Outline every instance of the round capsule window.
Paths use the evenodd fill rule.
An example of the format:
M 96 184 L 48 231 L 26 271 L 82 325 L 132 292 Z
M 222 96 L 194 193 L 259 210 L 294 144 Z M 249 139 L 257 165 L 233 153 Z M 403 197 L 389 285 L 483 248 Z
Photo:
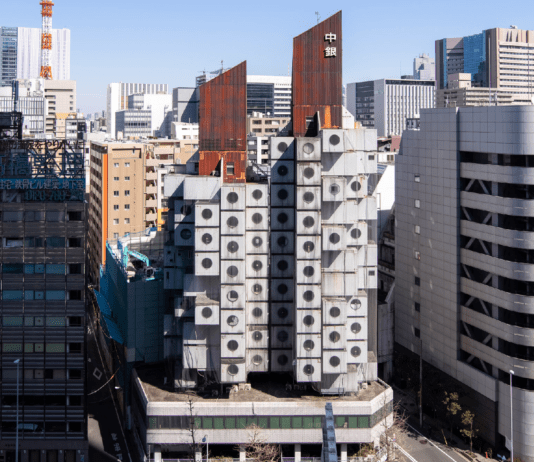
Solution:
M 340 193 L 341 189 L 339 185 L 334 183 L 335 184 L 331 184 L 329 189 L 330 193 L 331 194 L 335 196 L 336 195 Z
M 254 284 L 252 287 L 252 292 L 257 295 L 261 293 L 263 289 L 261 284 Z
M 359 229 L 355 228 L 356 229 L 351 230 L 351 237 L 354 239 L 359 239 L 361 236 L 361 231 Z
M 310 315 L 306 315 L 303 319 L 303 324 L 307 326 L 311 326 L 313 325 L 315 321 L 313 316 Z
M 237 301 L 239 297 L 238 292 L 234 290 L 230 290 L 228 293 L 227 297 L 229 301 L 233 303 L 233 302 Z
M 357 346 L 355 346 L 351 348 L 350 352 L 353 357 L 357 357 L 361 355 L 361 348 Z
M 202 241 L 205 245 L 209 245 L 212 241 L 213 239 L 211 235 L 212 234 L 206 233 L 204 234 L 203 234 L 201 239 Z
M 286 342 L 287 341 L 289 337 L 288 333 L 284 330 L 280 330 L 277 335 L 277 339 L 282 343 Z
M 204 209 L 201 214 L 202 218 L 205 218 L 203 219 L 207 220 L 211 219 L 213 215 L 212 210 L 208 209 Z
M 314 243 L 311 241 L 307 241 L 303 244 L 303 248 L 306 253 L 309 253 L 313 251 L 315 247 Z
M 303 297 L 306 302 L 312 302 L 315 297 L 315 295 L 313 291 L 309 290 L 304 292 Z
M 308 278 L 313 276 L 315 272 L 314 268 L 311 266 L 307 266 L 303 269 L 303 273 L 305 277 L 309 277 Z
M 238 199 L 238 194 L 234 192 L 230 192 L 227 196 L 227 200 L 230 204 L 234 204 L 237 203 Z
M 310 167 L 306 167 L 303 172 L 304 177 L 307 179 L 311 179 L 315 174 L 315 173 L 314 169 Z
M 277 147 L 279 152 L 283 153 L 287 150 L 288 146 L 287 143 L 283 142 L 280 142 Z
M 315 223 L 314 217 L 308 216 L 303 219 L 303 223 L 304 227 L 309 228 L 313 227 Z
M 237 277 L 237 276 L 239 272 L 237 267 L 233 265 L 228 267 L 226 272 L 229 277 L 233 278 Z
M 284 366 L 287 365 L 289 360 L 287 355 L 283 354 L 279 356 L 278 355 L 277 361 L 280 366 Z
M 311 143 L 305 143 L 303 147 L 303 151 L 304 153 L 309 155 L 313 153 L 315 149 L 313 144 Z
M 309 203 L 313 202 L 315 198 L 315 195 L 311 192 L 305 192 L 303 196 L 303 198 L 304 202 Z
M 187 205 L 183 205 L 181 208 L 181 214 L 185 216 L 187 216 L 191 214 L 192 213 L 192 209 L 191 206 Z
M 308 364 L 309 365 L 305 365 L 303 369 L 303 373 L 308 376 L 314 375 L 313 374 L 315 369 L 314 368 L 312 365 Z
M 334 244 L 334 245 L 339 243 L 340 241 L 340 235 L 337 233 L 332 233 L 329 237 L 329 239 L 330 243 Z
M 261 190 L 257 189 L 252 192 L 252 197 L 256 200 L 260 200 L 262 198 L 263 194 Z
M 256 366 L 258 366 L 262 364 L 263 360 L 262 356 L 258 355 L 254 355 L 252 359 L 252 363 Z
M 285 260 L 280 260 L 277 264 L 277 266 L 278 270 L 282 271 L 286 271 L 288 269 L 289 265 L 287 261 Z
M 208 258 L 204 258 L 202 261 L 202 266 L 204 269 L 208 269 L 212 267 L 213 265 L 213 264 L 212 260 Z
M 350 307 L 355 311 L 360 309 L 361 307 L 361 301 L 358 299 L 353 299 L 350 303 Z
M 351 189 L 355 192 L 360 191 L 362 186 L 358 180 L 355 180 L 351 185 Z
M 238 316 L 232 315 L 227 318 L 227 324 L 232 327 L 233 327 L 237 326 L 239 322 L 239 318 L 237 317 Z
M 227 220 L 227 223 L 228 227 L 233 228 L 237 227 L 239 223 L 239 222 L 238 218 L 234 216 L 230 216 Z
M 340 308 L 338 307 L 331 307 L 329 311 L 330 316 L 334 318 L 336 318 L 340 316 L 341 312 Z
M 252 240 L 252 245 L 256 248 L 257 248 L 261 247 L 263 243 L 263 239 L 261 237 L 257 236 L 254 236 Z
M 261 308 L 257 307 L 255 307 L 252 311 L 252 315 L 256 318 L 260 318 L 263 314 L 263 310 Z
M 334 134 L 330 136 L 329 141 L 331 145 L 337 146 L 340 142 L 340 137 L 336 134 Z
M 334 331 L 329 334 L 329 338 L 332 343 L 336 343 L 340 340 L 341 336 L 338 331 Z
M 228 374 L 232 375 L 233 376 L 237 375 L 239 372 L 239 368 L 237 365 L 233 364 L 231 365 L 229 365 L 227 371 L 228 369 Z
M 281 213 L 277 215 L 277 219 L 279 223 L 283 224 L 287 222 L 289 218 L 287 214 L 284 212 Z
M 278 246 L 282 247 L 282 248 L 287 246 L 289 241 L 288 242 L 288 238 L 285 236 L 280 236 L 277 240 L 277 242 Z
M 340 365 L 340 358 L 337 356 L 332 356 L 329 361 L 329 362 L 332 367 L 336 367 Z
M 286 284 L 282 283 L 283 284 L 278 285 L 277 290 L 279 294 L 284 295 L 289 291 L 288 286 Z
M 190 229 L 186 228 L 182 230 L 181 230 L 180 234 L 181 238 L 185 240 L 189 240 L 192 236 L 192 232 Z
M 287 317 L 289 313 L 288 309 L 284 307 L 282 307 L 278 309 L 277 314 L 279 318 L 283 319 Z
M 252 333 L 252 337 L 254 341 L 258 342 L 262 340 L 263 338 L 263 334 L 259 331 L 255 331 Z
M 353 324 L 352 322 L 351 329 L 352 333 L 358 334 L 356 333 L 358 333 L 362 330 L 362 326 L 358 322 L 354 322 Z
M 314 349 L 315 345 L 313 341 L 311 340 L 307 340 L 303 342 L 303 347 L 306 351 L 310 351 Z
M 263 216 L 259 213 L 254 213 L 252 216 L 252 222 L 255 224 L 260 224 L 262 222 L 263 218 Z
M 286 176 L 289 172 L 289 170 L 287 166 L 286 165 L 282 165 L 278 167 L 277 172 L 281 177 Z
M 238 348 L 238 342 L 235 340 L 230 340 L 227 344 L 227 348 L 231 351 L 236 351 Z
M 283 201 L 287 199 L 289 195 L 288 191 L 285 189 L 280 189 L 277 194 L 278 198 Z
M 263 263 L 261 261 L 257 260 L 255 260 L 252 264 L 252 266 L 253 270 L 257 272 L 261 271 L 263 267 Z
M 208 307 L 204 307 L 201 312 L 202 316 L 206 319 L 210 318 L 212 316 L 213 312 L 213 310 L 212 309 Z
M 239 244 L 235 241 L 231 241 L 227 244 L 227 248 L 228 252 L 232 253 L 236 253 L 237 252 L 239 248 Z

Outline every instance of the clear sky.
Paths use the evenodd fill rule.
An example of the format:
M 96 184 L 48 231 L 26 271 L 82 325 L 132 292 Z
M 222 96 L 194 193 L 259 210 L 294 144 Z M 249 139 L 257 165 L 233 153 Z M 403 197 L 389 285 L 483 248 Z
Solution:
M 248 74 L 271 75 L 287 75 L 292 58 L 292 39 L 317 23 L 316 11 L 324 19 L 341 9 L 343 14 L 344 83 L 411 74 L 414 57 L 424 52 L 434 56 L 434 41 L 441 38 L 471 35 L 489 28 L 516 25 L 522 29 L 534 29 L 534 7 L 531 0 L 500 1 L 490 0 L 407 1 L 391 0 L 262 0 L 222 0 L 154 0 L 150 1 L 132 0 L 55 0 L 53 27 L 71 29 L 71 78 L 77 80 L 78 106 L 85 114 L 105 110 L 107 85 L 112 82 L 167 83 L 169 87 L 194 86 L 196 75 L 220 68 L 222 59 L 226 68 L 247 60 Z M 41 27 L 40 0 L 2 0 L 0 26 Z

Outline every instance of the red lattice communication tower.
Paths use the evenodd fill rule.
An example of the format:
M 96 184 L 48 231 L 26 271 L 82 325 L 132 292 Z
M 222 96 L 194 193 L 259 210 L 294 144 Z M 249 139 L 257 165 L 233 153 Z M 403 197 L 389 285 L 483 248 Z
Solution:
M 52 79 L 51 59 L 52 41 L 52 8 L 55 4 L 50 0 L 42 0 L 40 4 L 42 7 L 42 44 L 41 67 L 40 76 L 45 79 L 50 80 Z

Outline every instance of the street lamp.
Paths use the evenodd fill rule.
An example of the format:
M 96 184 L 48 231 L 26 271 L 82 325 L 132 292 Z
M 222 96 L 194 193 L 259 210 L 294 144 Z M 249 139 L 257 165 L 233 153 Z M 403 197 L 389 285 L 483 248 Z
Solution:
M 206 443 L 206 462 L 209 462 L 209 448 L 208 435 L 205 435 L 202 440 L 202 442 Z
M 16 458 L 16 462 L 18 462 L 19 444 L 18 440 L 19 424 L 19 371 L 20 359 L 18 359 L 13 362 L 17 365 L 17 384 L 16 405 Z
M 512 376 L 514 375 L 514 371 L 510 369 L 510 396 L 511 416 L 511 435 L 510 439 L 511 457 L 511 462 L 515 461 L 514 460 L 513 445 L 513 414 L 512 387 Z

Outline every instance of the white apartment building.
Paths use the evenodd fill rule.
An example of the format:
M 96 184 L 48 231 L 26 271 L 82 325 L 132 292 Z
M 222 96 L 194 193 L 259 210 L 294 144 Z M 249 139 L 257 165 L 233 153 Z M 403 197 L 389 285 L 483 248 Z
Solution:
M 199 136 L 199 123 L 171 122 L 171 139 L 178 140 L 198 140 Z
M 413 68 L 413 75 L 414 79 L 419 80 L 435 80 L 435 58 L 430 58 L 428 54 L 423 53 L 414 59 Z
M 247 112 L 249 115 L 253 112 L 260 112 L 275 117 L 291 117 L 291 103 L 292 81 L 290 76 L 273 76 L 247 75 Z
M 146 110 L 150 111 L 151 117 L 151 136 L 162 137 L 162 138 L 167 136 L 171 133 L 167 133 L 166 120 L 167 117 L 172 117 L 172 94 L 146 94 L 140 93 L 131 95 L 128 98 L 128 108 L 131 110 Z

